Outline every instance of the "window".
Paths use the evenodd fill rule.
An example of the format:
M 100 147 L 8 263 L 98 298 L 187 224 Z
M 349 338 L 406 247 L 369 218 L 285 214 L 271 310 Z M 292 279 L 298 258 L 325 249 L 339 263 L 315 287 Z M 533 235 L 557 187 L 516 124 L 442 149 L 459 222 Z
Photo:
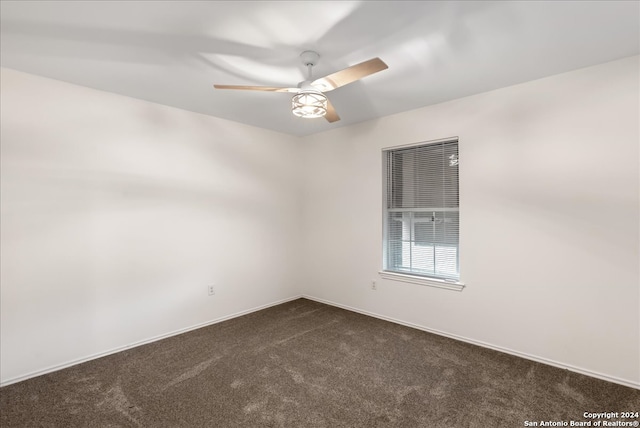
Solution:
M 458 139 L 450 139 L 405 147 L 387 149 L 383 151 L 384 173 L 386 177 L 384 189 L 384 265 L 382 273 L 394 273 L 433 279 L 442 282 L 459 284 L 459 226 Z

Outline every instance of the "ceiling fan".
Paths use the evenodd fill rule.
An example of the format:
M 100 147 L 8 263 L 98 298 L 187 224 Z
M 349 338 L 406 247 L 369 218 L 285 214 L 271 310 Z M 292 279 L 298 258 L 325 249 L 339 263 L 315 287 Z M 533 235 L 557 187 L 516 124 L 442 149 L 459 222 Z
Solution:
M 296 88 L 269 87 L 263 86 L 221 85 L 214 85 L 215 89 L 253 90 L 262 91 L 295 93 L 292 99 L 292 113 L 297 116 L 305 118 L 313 118 L 324 117 L 329 122 L 334 122 L 340 119 L 333 106 L 323 92 L 328 92 L 388 68 L 387 64 L 378 58 L 374 58 L 328 75 L 318 79 L 312 80 L 312 68 L 318 63 L 319 53 L 312 51 L 304 51 L 300 56 L 303 64 L 307 67 L 308 73 L 307 79 L 299 83 Z

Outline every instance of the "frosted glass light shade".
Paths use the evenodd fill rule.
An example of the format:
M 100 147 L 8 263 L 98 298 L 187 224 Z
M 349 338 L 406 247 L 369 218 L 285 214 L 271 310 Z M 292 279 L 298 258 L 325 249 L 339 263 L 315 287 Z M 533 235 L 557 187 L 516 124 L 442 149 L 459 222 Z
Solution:
M 325 116 L 327 109 L 327 99 L 321 92 L 301 92 L 301 93 L 294 95 L 292 99 L 292 113 L 298 117 L 307 118 L 317 118 Z

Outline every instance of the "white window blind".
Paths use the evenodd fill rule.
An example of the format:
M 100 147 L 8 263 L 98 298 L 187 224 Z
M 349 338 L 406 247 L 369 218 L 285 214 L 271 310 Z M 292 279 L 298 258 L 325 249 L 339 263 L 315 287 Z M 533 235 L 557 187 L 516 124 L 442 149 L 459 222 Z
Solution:
M 459 224 L 458 143 L 457 139 L 386 150 L 383 154 L 386 179 L 385 189 L 384 236 L 384 271 L 394 272 L 453 281 L 459 281 Z

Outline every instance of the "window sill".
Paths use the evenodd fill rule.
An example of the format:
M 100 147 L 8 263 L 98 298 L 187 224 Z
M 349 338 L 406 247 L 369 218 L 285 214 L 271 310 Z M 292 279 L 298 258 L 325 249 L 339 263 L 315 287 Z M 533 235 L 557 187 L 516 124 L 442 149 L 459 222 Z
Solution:
M 452 290 L 457 291 L 461 291 L 465 288 L 465 284 L 460 282 L 449 282 L 442 280 L 433 278 L 429 278 L 386 271 L 380 271 L 379 274 L 384 279 L 405 282 Z

